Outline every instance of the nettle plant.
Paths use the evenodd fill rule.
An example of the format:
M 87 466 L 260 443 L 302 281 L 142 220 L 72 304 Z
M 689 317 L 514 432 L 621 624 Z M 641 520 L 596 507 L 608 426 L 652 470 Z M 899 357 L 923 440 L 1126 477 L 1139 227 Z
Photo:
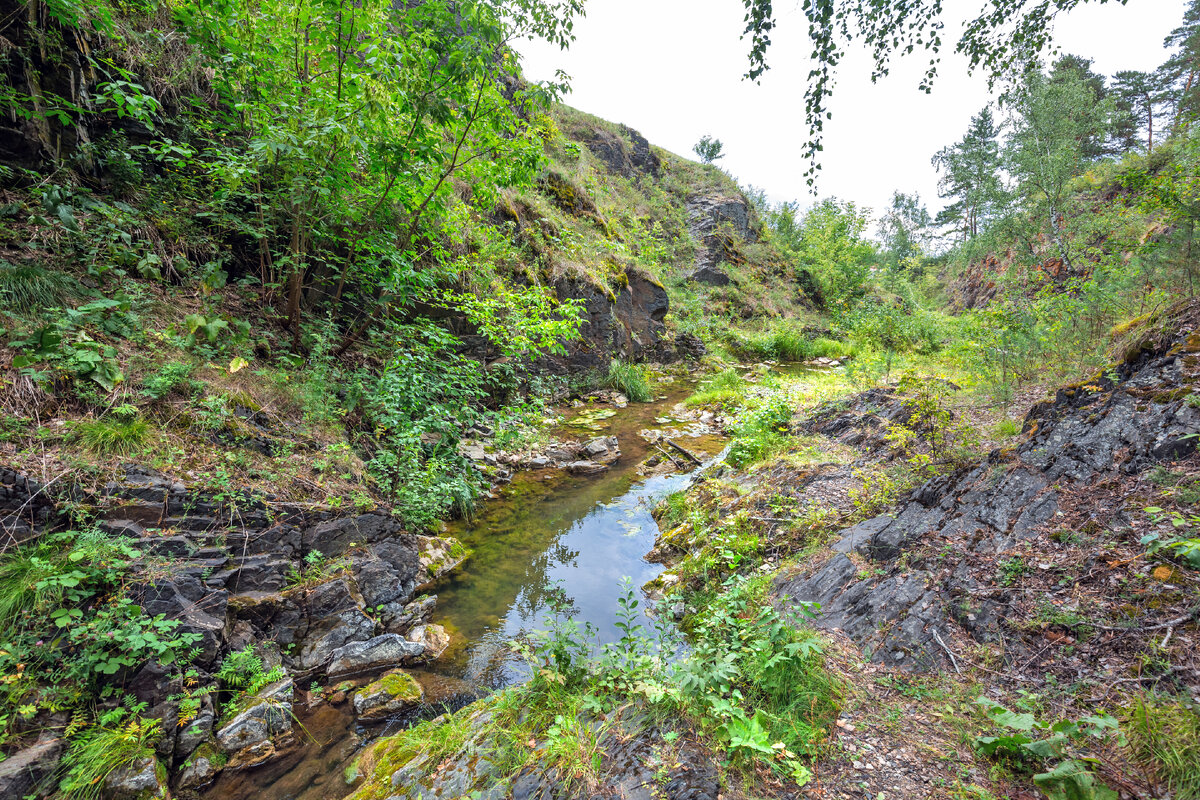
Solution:
M 975 703 L 984 709 L 989 721 L 1004 731 L 1000 735 L 976 737 L 975 747 L 985 755 L 1006 759 L 1021 770 L 1043 767 L 1047 769 L 1033 775 L 1033 782 L 1052 800 L 1117 800 L 1117 793 L 1098 781 L 1091 769 L 1099 760 L 1090 754 L 1087 745 L 1101 742 L 1113 735 L 1119 736 L 1119 724 L 1116 718 L 1104 714 L 1087 716 L 1078 720 L 1062 719 L 1052 723 L 1039 720 L 1031 713 L 1017 713 L 986 697 L 979 697 Z
M 1176 535 L 1163 534 L 1162 530 L 1149 533 L 1141 538 L 1140 543 L 1147 548 L 1149 553 L 1172 557 L 1185 563 L 1193 569 L 1200 569 L 1200 514 L 1175 511 L 1167 511 L 1160 507 L 1151 506 L 1144 509 L 1153 524 L 1160 529 L 1168 524 Z

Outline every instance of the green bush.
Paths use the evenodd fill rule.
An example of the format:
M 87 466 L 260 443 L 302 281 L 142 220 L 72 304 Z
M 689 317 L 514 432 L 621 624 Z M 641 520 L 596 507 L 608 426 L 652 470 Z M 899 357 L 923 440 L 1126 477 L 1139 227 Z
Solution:
M 784 397 L 772 397 L 762 406 L 743 415 L 734 427 L 733 438 L 727 458 L 733 466 L 742 467 L 763 460 L 784 449 L 788 442 L 788 425 L 793 412 L 791 406 Z
M 191 364 L 180 362 L 168 362 L 153 373 L 145 377 L 143 381 L 143 393 L 152 400 L 159 400 L 172 394 L 184 388 L 195 389 L 197 384 L 190 379 L 195 367 Z
M 610 363 L 605 380 L 606 385 L 623 393 L 633 402 L 650 402 L 653 398 L 652 390 L 644 368 L 633 364 L 614 359 Z

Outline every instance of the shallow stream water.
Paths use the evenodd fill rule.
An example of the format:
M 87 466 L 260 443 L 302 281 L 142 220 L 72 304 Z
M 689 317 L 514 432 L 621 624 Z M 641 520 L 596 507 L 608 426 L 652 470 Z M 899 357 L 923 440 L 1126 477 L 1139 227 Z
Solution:
M 661 498 L 686 487 L 700 469 L 644 478 L 637 468 L 655 450 L 637 434 L 644 429 L 679 427 L 669 419 L 672 407 L 695 389 L 692 381 L 680 380 L 656 387 L 660 398 L 648 404 L 631 404 L 607 418 L 571 425 L 587 408 L 563 409 L 567 421 L 557 434 L 585 440 L 598 436 L 617 436 L 622 456 L 603 475 L 571 476 L 559 470 L 520 472 L 494 498 L 483 503 L 472 520 L 453 522 L 445 533 L 458 538 L 474 552 L 463 566 L 432 589 L 439 596 L 434 619 L 452 634 L 453 644 L 440 659 L 413 673 L 426 690 L 427 705 L 381 726 L 360 727 L 346 703 L 339 707 L 324 703 L 304 712 L 297 704 L 298 717 L 308 736 L 284 758 L 263 767 L 221 777 L 204 795 L 210 800 L 340 800 L 350 792 L 341 775 L 363 742 L 468 702 L 475 692 L 499 688 L 523 679 L 522 664 L 507 644 L 522 633 L 542 628 L 554 605 L 564 606 L 581 627 L 588 622 L 597 629 L 600 642 L 615 640 L 619 636 L 613 624 L 626 577 L 640 598 L 640 586 L 660 573 L 663 567 L 645 561 L 659 530 L 650 512 Z M 726 444 L 716 435 L 677 440 L 691 452 L 708 461 Z

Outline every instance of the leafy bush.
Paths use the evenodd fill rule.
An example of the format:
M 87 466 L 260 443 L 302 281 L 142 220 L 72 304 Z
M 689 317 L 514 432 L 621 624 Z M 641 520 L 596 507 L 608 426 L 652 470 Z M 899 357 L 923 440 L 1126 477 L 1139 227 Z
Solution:
M 383 490 L 391 493 L 403 518 L 414 526 L 429 527 L 451 511 L 465 512 L 479 493 L 479 479 L 473 465 L 456 451 L 464 430 L 483 417 L 478 405 L 486 394 L 482 386 L 482 368 L 475 362 L 454 352 L 459 340 L 432 324 L 397 326 L 395 332 L 395 355 L 364 393 L 365 418 L 374 432 L 374 453 L 366 466 Z
M 759 407 L 742 415 L 733 429 L 733 439 L 727 458 L 732 465 L 740 467 L 762 460 L 785 448 L 788 440 L 788 424 L 793 413 L 791 405 L 784 397 L 772 396 Z
M 143 391 L 151 400 L 159 400 L 172 394 L 185 387 L 194 389 L 197 384 L 190 379 L 194 369 L 192 364 L 180 362 L 168 362 L 143 380 Z
M 999 736 L 978 736 L 975 741 L 976 748 L 986 755 L 1006 758 L 1019 769 L 1049 766 L 1047 771 L 1033 775 L 1033 781 L 1053 800 L 1117 800 L 1117 793 L 1100 783 L 1087 766 L 1092 760 L 1081 747 L 1087 739 L 1102 740 L 1118 729 L 1118 721 L 1113 717 L 1102 715 L 1087 716 L 1077 721 L 1062 719 L 1052 724 L 1037 720 L 1031 713 L 1015 713 L 984 696 L 975 701 L 984 709 L 990 721 L 1005 730 Z
M 650 402 L 653 398 L 653 393 L 644 368 L 614 358 L 610 363 L 605 382 L 608 387 L 618 390 L 634 402 Z

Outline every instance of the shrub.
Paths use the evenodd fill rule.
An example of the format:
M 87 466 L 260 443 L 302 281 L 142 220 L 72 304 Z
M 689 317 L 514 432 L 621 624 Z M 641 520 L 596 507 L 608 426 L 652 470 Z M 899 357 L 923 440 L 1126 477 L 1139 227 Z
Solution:
M 184 387 L 195 388 L 196 384 L 191 379 L 194 368 L 191 364 L 180 362 L 168 362 L 143 380 L 143 391 L 150 399 L 159 400 L 172 394 Z
M 788 423 L 792 415 L 792 408 L 785 398 L 773 397 L 764 405 L 744 415 L 735 427 L 733 440 L 728 453 L 728 460 L 734 467 L 742 467 L 764 459 L 784 449 L 787 444 Z
M 606 385 L 623 393 L 633 402 L 650 402 L 654 397 L 645 370 L 639 366 L 614 359 L 610 364 L 605 380 Z

